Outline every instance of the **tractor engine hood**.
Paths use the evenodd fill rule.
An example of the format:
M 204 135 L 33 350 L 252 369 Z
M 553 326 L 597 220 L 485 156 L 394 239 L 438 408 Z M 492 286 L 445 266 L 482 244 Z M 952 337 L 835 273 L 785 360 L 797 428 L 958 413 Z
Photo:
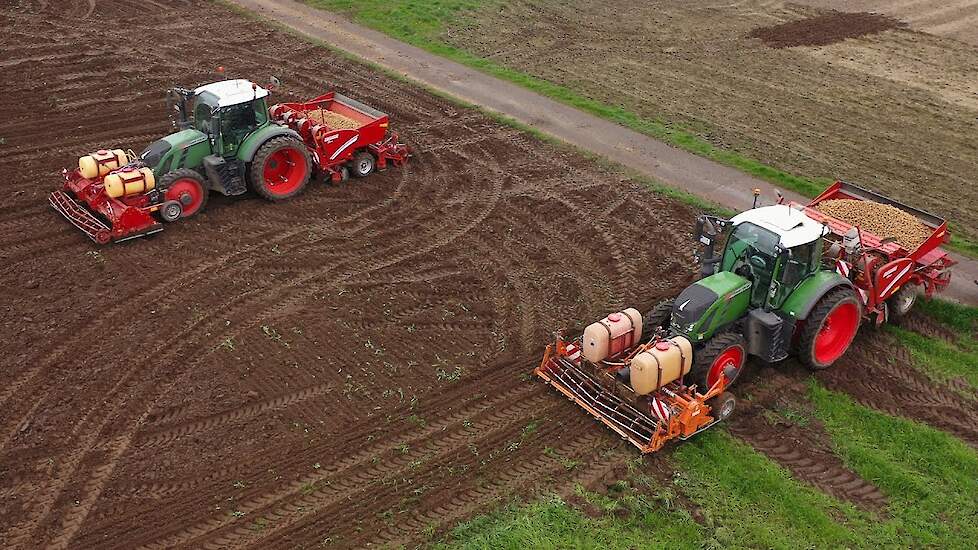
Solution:
M 165 164 L 163 161 L 172 157 L 171 152 L 182 150 L 201 142 L 205 142 L 209 139 L 206 134 L 194 129 L 187 129 L 166 136 L 152 143 L 139 155 L 139 159 L 147 166 L 149 167 L 158 175 L 166 171 L 162 169 L 161 164 Z
M 695 342 L 709 337 L 715 328 L 723 324 L 731 317 L 728 305 L 737 302 L 737 310 L 741 301 L 733 298 L 743 295 L 749 296 L 750 280 L 730 272 L 721 272 L 700 280 L 683 290 L 675 300 L 671 318 L 673 329 L 689 336 Z

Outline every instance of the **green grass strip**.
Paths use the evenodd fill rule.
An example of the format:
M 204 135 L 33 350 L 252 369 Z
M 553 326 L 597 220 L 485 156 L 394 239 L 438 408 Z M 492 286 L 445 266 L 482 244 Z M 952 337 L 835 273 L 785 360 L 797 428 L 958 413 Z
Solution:
M 978 389 L 978 342 L 969 337 L 961 336 L 954 344 L 941 340 L 927 337 L 918 333 L 903 329 L 889 324 L 887 331 L 895 336 L 901 344 L 908 348 L 914 358 L 917 368 L 932 378 L 938 381 L 946 381 L 952 378 L 962 377 L 969 382 L 973 388 Z M 893 365 L 893 368 L 901 368 L 901 365 Z
M 919 300 L 915 305 L 916 309 L 935 320 L 948 326 L 962 335 L 973 336 L 978 332 L 978 307 L 967 306 L 938 299 L 932 300 Z
M 631 517 L 621 518 L 611 515 L 594 518 L 588 517 L 555 495 L 550 495 L 524 506 L 513 504 L 460 525 L 453 530 L 450 540 L 437 544 L 434 548 L 453 548 L 494 550 L 559 549 L 619 549 L 642 548 L 690 548 L 701 547 L 705 536 L 702 527 L 696 524 L 685 511 L 668 511 L 645 500 L 635 501 Z
M 974 547 L 978 532 L 978 454 L 959 440 L 944 432 L 906 419 L 892 417 L 856 404 L 849 396 L 830 391 L 813 381 L 809 394 L 816 407 L 816 414 L 830 434 L 835 450 L 849 467 L 865 479 L 871 480 L 889 497 L 888 521 L 877 526 L 875 535 L 860 545 L 869 547 L 962 548 Z

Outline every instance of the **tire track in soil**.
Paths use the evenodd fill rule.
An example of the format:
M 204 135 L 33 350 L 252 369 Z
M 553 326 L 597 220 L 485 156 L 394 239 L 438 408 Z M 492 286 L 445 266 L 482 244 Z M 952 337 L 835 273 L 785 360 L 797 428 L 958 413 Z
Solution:
M 25 45 L 54 42 L 89 59 L 62 57 L 48 47 L 0 50 L 35 74 L 16 85 L 15 93 L 60 98 L 28 110 L 21 102 L 0 102 L 0 135 L 17 135 L 17 143 L 3 163 L 11 175 L 0 188 L 54 187 L 59 167 L 89 149 L 109 143 L 139 145 L 163 131 L 162 88 L 213 79 L 213 66 L 224 64 L 231 74 L 259 78 L 272 66 L 286 84 L 277 100 L 301 99 L 322 92 L 327 74 L 339 90 L 390 113 L 394 125 L 418 152 L 410 165 L 359 182 L 311 187 L 302 197 L 283 205 L 217 199 L 200 218 L 169 229 L 156 238 L 100 250 L 105 265 L 92 267 L 87 242 L 48 217 L 36 240 L 20 245 L 13 237 L 46 210 L 41 192 L 18 194 L 0 211 L 0 243 L 11 243 L 0 278 L 20 293 L 12 307 L 16 319 L 45 291 L 46 313 L 58 318 L 23 354 L 30 364 L 13 372 L 13 384 L 0 390 L 0 435 L 14 434 L 0 451 L 0 466 L 23 457 L 34 462 L 0 483 L 0 492 L 23 508 L 0 529 L 0 537 L 22 546 L 137 547 L 301 544 L 319 540 L 334 526 L 348 544 L 421 542 L 429 523 L 440 529 L 556 476 L 564 488 L 602 468 L 613 469 L 621 458 L 596 466 L 603 449 L 621 444 L 545 386 L 524 382 L 552 328 L 604 315 L 608 309 L 674 290 L 686 282 L 688 210 L 604 173 L 588 161 L 352 63 L 204 1 L 156 0 L 146 10 L 140 2 L 97 3 L 92 16 L 107 29 L 96 37 L 83 32 L 56 6 L 20 5 L 1 15 Z M 101 75 L 118 70 L 130 75 L 127 105 L 116 101 L 97 114 L 81 108 L 102 94 Z M 423 494 L 398 528 L 390 528 L 376 514 L 417 489 Z M 212 508 L 236 479 L 248 482 L 233 494 L 244 521 Z M 304 328 L 288 349 L 260 334 L 264 326 Z M 131 14 L 141 13 L 152 52 L 121 31 Z M 571 475 L 543 450 L 548 446 L 589 464 Z M 440 380 L 433 373 L 437 356 L 464 370 L 457 380 Z M 349 371 L 358 373 L 363 393 L 339 394 Z M 385 356 L 363 358 L 363 341 L 383 342 Z M 403 401 L 385 402 L 381 392 L 396 388 L 409 392 Z M 265 531 L 250 530 L 245 522 L 260 517 L 273 520 Z M 277 429 L 300 421 L 312 427 L 311 435 Z M 182 55 L 189 47 L 222 52 L 220 57 Z M 44 475 L 38 455 L 55 457 L 56 470 Z M 97 56 L 115 52 L 121 61 L 110 71 Z M 222 337 L 234 338 L 236 350 L 215 351 Z M 218 26 L 227 31 L 219 41 L 201 30 Z M 17 280 L 30 273 L 38 288 L 25 288 Z M 524 438 L 523 429 L 539 419 L 542 426 Z M 194 19 L 174 19 L 171 13 L 194 13 Z M 68 289 L 61 276 L 77 272 Z M 30 418 L 36 427 L 17 431 Z
M 732 419 L 729 429 L 731 433 L 790 471 L 793 476 L 838 499 L 851 502 L 862 508 L 878 513 L 883 511 L 887 502 L 886 497 L 879 488 L 847 467 L 832 449 L 831 440 L 817 420 L 809 420 L 805 425 L 780 420 L 773 424 L 763 412 L 781 410 L 786 407 L 801 408 L 808 406 L 807 389 L 800 372 L 790 375 L 766 369 L 766 379 L 744 387 L 751 394 L 751 400 L 740 400 L 736 417 Z

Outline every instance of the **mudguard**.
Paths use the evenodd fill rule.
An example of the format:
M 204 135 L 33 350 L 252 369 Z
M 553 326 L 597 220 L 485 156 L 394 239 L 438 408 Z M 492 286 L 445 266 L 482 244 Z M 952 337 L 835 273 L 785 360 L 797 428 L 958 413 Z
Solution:
M 241 145 L 238 150 L 236 155 L 237 159 L 247 163 L 251 162 L 257 151 L 264 143 L 273 138 L 281 136 L 288 136 L 293 137 L 301 143 L 303 141 L 300 135 L 294 130 L 275 124 L 270 124 L 251 134 Z
M 835 271 L 818 271 L 803 281 L 785 301 L 780 310 L 799 320 L 805 319 L 821 298 L 834 289 L 842 286 L 853 288 L 852 282 Z

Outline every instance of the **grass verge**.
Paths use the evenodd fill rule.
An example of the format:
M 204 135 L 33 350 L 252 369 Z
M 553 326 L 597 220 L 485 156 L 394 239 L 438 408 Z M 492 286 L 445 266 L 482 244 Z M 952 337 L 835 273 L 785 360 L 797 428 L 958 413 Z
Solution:
M 404 42 L 476 69 L 501 79 L 509 81 L 578 109 L 614 122 L 687 151 L 737 169 L 784 189 L 788 189 L 809 197 L 819 194 L 833 180 L 826 178 L 813 178 L 792 174 L 730 150 L 719 148 L 691 131 L 667 121 L 642 117 L 619 106 L 608 105 L 586 97 L 570 89 L 498 64 L 445 43 L 440 37 L 447 27 L 468 25 L 467 14 L 477 9 L 485 9 L 485 3 L 471 0 L 303 0 L 308 4 L 315 7 L 343 13 L 359 24 L 375 29 Z M 953 235 L 946 247 L 968 257 L 978 258 L 978 242 Z
M 955 335 L 953 342 L 932 338 L 892 325 L 887 325 L 886 330 L 897 338 L 900 343 L 909 349 L 914 358 L 917 368 L 936 380 L 945 381 L 951 378 L 963 378 L 974 388 L 978 389 L 978 308 L 966 306 L 941 300 L 921 300 L 916 306 L 922 314 L 951 329 Z
M 458 526 L 438 548 L 613 548 L 662 547 L 667 544 L 705 548 L 900 548 L 909 547 L 968 548 L 978 535 L 978 476 L 978 453 L 944 432 L 904 419 L 891 417 L 856 404 L 848 396 L 827 390 L 812 379 L 809 393 L 818 419 L 824 424 L 836 453 L 859 475 L 874 482 L 886 495 L 889 502 L 881 517 L 853 507 L 798 481 L 778 465 L 721 430 L 709 432 L 676 447 L 671 456 L 678 467 L 672 484 L 699 508 L 700 523 L 694 522 L 686 511 L 671 505 L 670 489 L 653 488 L 653 494 L 624 492 L 620 497 L 584 496 L 605 514 L 592 518 L 557 497 L 549 496 L 523 506 L 513 504 Z M 627 509 L 627 515 L 610 513 Z M 639 474 L 635 485 L 645 482 Z
M 906 419 L 893 417 L 858 405 L 848 396 L 830 391 L 813 382 L 810 389 L 810 396 L 816 407 L 816 413 L 832 438 L 834 449 L 848 466 L 865 479 L 872 480 L 889 497 L 888 520 L 877 525 L 875 535 L 863 544 L 872 547 L 962 548 L 972 546 L 978 537 L 978 455 L 974 450 L 947 433 Z

